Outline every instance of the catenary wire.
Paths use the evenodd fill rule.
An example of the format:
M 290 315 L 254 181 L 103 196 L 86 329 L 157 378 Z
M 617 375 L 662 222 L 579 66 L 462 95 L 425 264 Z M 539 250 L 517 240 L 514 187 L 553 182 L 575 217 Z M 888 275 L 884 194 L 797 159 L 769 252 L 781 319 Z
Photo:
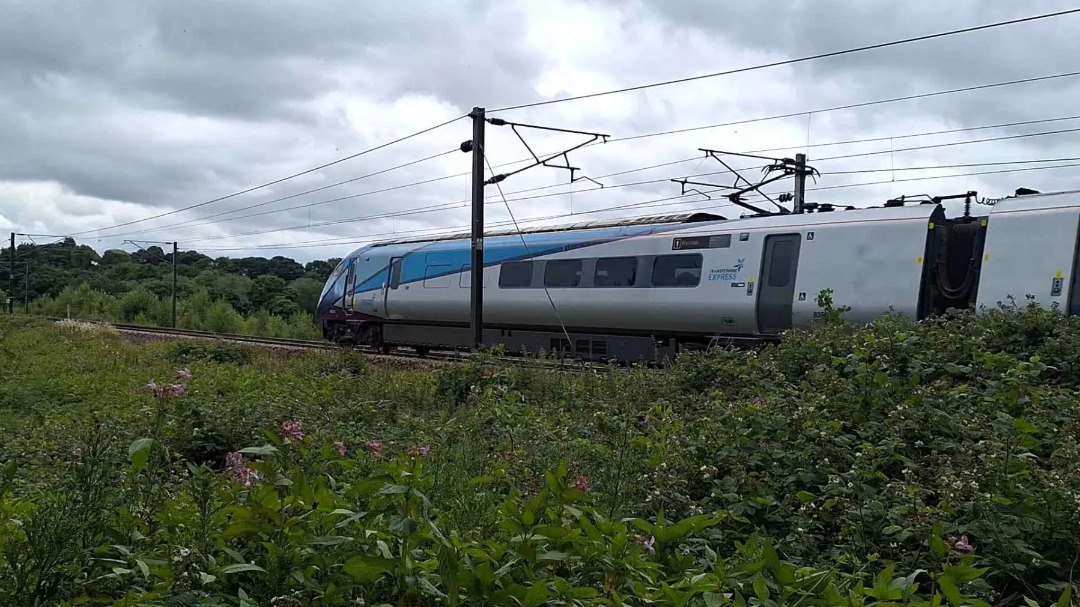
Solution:
M 290 195 L 269 200 L 195 219 L 189 220 L 168 226 L 147 228 L 123 234 L 107 234 L 106 237 L 117 237 L 159 231 L 166 229 L 176 229 L 208 219 L 219 217 L 242 211 L 261 207 L 340 186 L 383 174 L 399 169 L 416 165 L 460 151 L 457 147 L 443 152 L 369 173 L 356 177 Z M 197 225 L 206 225 L 217 222 L 197 223 Z M 227 219 L 222 221 L 232 220 L 240 217 Z M 290 209 L 305 207 L 291 207 Z M 282 209 L 277 212 L 289 209 Z
M 72 233 L 77 235 L 101 231 L 134 224 L 171 215 L 228 199 L 308 174 L 388 147 L 441 128 L 465 117 L 465 114 L 454 118 L 364 150 L 360 152 L 296 173 L 236 192 L 223 196 L 159 214 L 110 226 Z
M 213 251 L 277 249 L 310 248 L 366 242 L 372 242 L 371 238 L 398 236 L 405 234 L 432 235 L 454 234 L 469 229 L 468 225 L 439 228 L 425 228 L 416 230 L 381 233 L 362 237 L 343 237 L 327 240 L 323 239 L 285 245 L 274 245 L 266 244 L 243 247 L 204 248 Z M 806 192 L 812 192 L 890 184 L 967 177 L 994 174 L 1003 174 L 1041 170 L 1053 170 L 1080 167 L 1080 162 L 1042 167 L 1029 167 L 1014 169 L 960 173 L 917 177 L 807 188 Z M 522 219 L 519 223 L 529 223 L 636 208 L 647 208 L 651 206 L 672 206 L 667 204 L 671 201 L 700 194 L 694 191 L 684 194 L 646 201 L 548 216 Z M 507 221 L 489 223 L 488 227 L 508 225 Z M 725 191 L 723 188 L 704 191 L 706 195 Z M 733 203 L 726 203 L 707 208 L 719 206 L 728 206 Z M 1044 162 L 1044 160 L 1029 162 Z
M 891 154 L 961 145 L 985 143 L 1031 137 L 1062 134 L 1080 131 L 1080 128 L 1073 128 L 1005 136 L 957 142 L 951 142 L 879 151 L 865 152 L 815 159 L 814 163 L 842 159 L 846 159 L 884 154 Z M 299 230 L 368 220 L 367 216 L 346 219 L 330 220 L 313 224 L 274 228 L 232 235 L 222 235 L 186 240 L 190 242 L 201 242 L 261 235 L 285 231 Z M 669 179 L 658 179 L 577 190 L 575 193 L 583 193 L 621 187 L 638 186 L 669 181 Z M 435 208 L 403 212 L 402 215 L 453 208 L 469 201 L 447 202 Z M 514 202 L 566 195 L 561 192 L 510 199 Z M 718 171 L 691 176 L 698 177 L 727 173 L 730 171 Z M 755 167 L 741 167 L 739 171 L 752 169 Z
M 556 99 L 552 99 L 497 108 L 489 111 L 500 112 L 529 108 L 636 91 L 694 81 L 801 63 L 873 50 L 897 46 L 1008 26 L 1080 13 L 1080 8 L 1076 8 L 1041 14 L 918 36 L 796 58 L 748 66 L 682 78 Z
M 829 107 L 708 125 L 609 139 L 609 143 L 710 129 L 799 116 L 865 107 L 875 105 L 992 88 L 1070 77 L 1080 76 L 1080 71 L 1063 73 L 959 88 Z M 271 211 L 276 213 L 322 205 L 416 186 L 458 177 L 466 177 L 471 173 L 463 172 L 357 194 Z M 134 232 L 106 235 L 112 237 L 118 237 L 182 227 L 191 227 L 214 224 L 219 222 L 194 223 L 209 218 L 204 217 L 172 225 L 144 229 Z M 690 161 L 692 158 L 643 168 L 598 176 L 599 179 Z M 815 147 L 901 138 L 906 136 L 819 144 L 814 144 L 807 147 Z M 995 128 L 995 126 L 984 126 L 967 129 L 956 129 L 925 134 L 942 134 L 982 128 Z M 1000 127 L 1039 123 L 1044 121 L 1024 121 L 997 125 Z M 265 212 L 224 219 L 226 221 L 270 214 Z M 523 159 L 494 166 L 499 167 L 520 163 L 531 159 Z M 754 153 L 782 150 L 790 148 L 774 148 L 749 152 Z M 556 184 L 532 189 L 541 189 L 560 186 L 566 184 Z M 1047 119 L 1045 121 L 1068 120 L 1074 117 Z M 914 138 L 923 134 L 907 135 Z M 509 192 L 514 195 L 524 190 Z

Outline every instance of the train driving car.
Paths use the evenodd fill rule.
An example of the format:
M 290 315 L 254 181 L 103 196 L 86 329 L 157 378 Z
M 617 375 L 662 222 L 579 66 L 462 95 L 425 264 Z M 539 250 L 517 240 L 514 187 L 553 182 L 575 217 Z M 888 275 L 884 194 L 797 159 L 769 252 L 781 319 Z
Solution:
M 846 318 L 864 323 L 891 312 L 917 318 L 1006 296 L 1048 291 L 1040 301 L 1065 305 L 1072 300 L 1077 236 L 1080 229 L 1080 198 L 1075 193 L 1020 195 L 1002 200 L 988 215 L 948 218 L 939 200 L 911 204 L 896 199 L 881 207 L 840 210 L 813 204 L 806 213 L 762 215 L 731 219 L 703 213 L 505 232 L 485 235 L 484 300 L 484 342 L 503 345 L 510 351 L 560 350 L 585 359 L 658 360 L 721 340 L 769 340 L 788 328 L 808 326 L 820 312 L 817 294 L 830 289 L 835 305 L 850 307 Z M 326 338 L 384 348 L 403 346 L 424 350 L 469 347 L 470 236 L 460 234 L 441 238 L 388 241 L 361 248 L 344 259 L 327 282 L 317 311 Z M 1020 269 L 1026 262 L 1054 275 L 1050 281 Z

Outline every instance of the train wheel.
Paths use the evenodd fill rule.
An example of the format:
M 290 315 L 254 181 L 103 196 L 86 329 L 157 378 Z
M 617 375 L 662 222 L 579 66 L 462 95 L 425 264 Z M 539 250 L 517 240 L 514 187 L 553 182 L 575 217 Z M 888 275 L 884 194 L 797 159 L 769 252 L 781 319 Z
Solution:
M 418 357 L 426 357 L 430 352 L 430 348 L 426 346 L 415 346 L 414 349 Z

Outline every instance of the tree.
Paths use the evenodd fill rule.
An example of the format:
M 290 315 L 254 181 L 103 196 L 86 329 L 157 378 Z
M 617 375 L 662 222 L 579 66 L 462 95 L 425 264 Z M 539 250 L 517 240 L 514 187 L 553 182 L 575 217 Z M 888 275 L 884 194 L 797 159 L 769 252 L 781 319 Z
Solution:
M 285 281 L 279 277 L 271 275 L 261 275 L 253 280 L 248 296 L 253 309 L 267 309 L 272 301 L 276 298 L 285 294 L 287 286 Z
M 288 286 L 296 293 L 296 303 L 305 311 L 314 315 L 324 285 L 324 281 L 318 281 L 309 277 L 304 277 L 294 281 Z
M 101 261 L 101 266 L 115 266 L 132 263 L 131 255 L 126 251 L 119 249 L 109 249 L 102 254 Z

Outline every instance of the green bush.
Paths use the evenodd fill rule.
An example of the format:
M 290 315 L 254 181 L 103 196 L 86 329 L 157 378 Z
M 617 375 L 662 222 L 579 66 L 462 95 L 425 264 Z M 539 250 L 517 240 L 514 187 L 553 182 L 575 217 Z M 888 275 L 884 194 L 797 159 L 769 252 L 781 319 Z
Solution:
M 775 345 L 686 356 L 668 369 L 629 368 L 578 374 L 500 364 L 493 356 L 427 371 L 396 368 L 353 352 L 315 351 L 281 357 L 215 341 L 133 344 L 113 335 L 0 316 L 0 468 L 0 604 L 265 605 L 446 604 L 939 606 L 1069 605 L 1080 538 L 1080 407 L 1075 361 L 1080 322 L 1027 306 L 949 315 L 917 324 L 894 316 L 854 328 L 833 314 L 808 331 L 791 331 Z
M 248 363 L 252 356 L 252 348 L 245 346 L 223 342 L 188 339 L 183 339 L 171 342 L 168 346 L 168 359 L 178 364 L 189 364 L 196 361 L 207 361 L 227 365 L 240 365 Z

